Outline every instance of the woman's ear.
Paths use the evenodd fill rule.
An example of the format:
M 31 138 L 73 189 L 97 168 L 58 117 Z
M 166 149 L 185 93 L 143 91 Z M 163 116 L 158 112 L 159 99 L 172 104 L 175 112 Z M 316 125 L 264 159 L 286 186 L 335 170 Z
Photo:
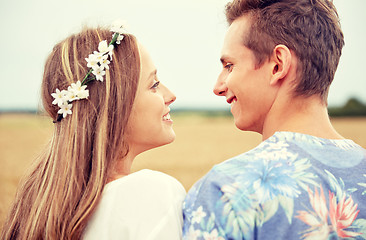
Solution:
M 291 66 L 292 60 L 292 54 L 288 47 L 284 45 L 280 44 L 275 47 L 272 54 L 271 60 L 273 64 L 272 71 L 272 75 L 270 83 L 272 85 L 274 85 L 278 83 L 287 76 L 288 73 Z

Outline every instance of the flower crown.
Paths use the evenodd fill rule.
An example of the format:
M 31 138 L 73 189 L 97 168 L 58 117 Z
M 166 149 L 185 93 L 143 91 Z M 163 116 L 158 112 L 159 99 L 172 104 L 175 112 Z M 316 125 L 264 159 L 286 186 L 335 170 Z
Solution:
M 121 21 L 117 21 L 112 25 L 111 31 L 113 32 L 112 39 L 108 45 L 106 40 L 101 41 L 98 46 L 98 51 L 95 51 L 86 58 L 87 66 L 90 69 L 82 81 L 78 80 L 76 83 L 72 83 L 67 89 L 61 91 L 57 88 L 55 93 L 51 94 L 54 100 L 51 104 L 58 105 L 59 108 L 57 120 L 53 122 L 59 122 L 69 114 L 73 114 L 71 110 L 72 106 L 71 101 L 85 99 L 89 97 L 89 91 L 90 90 L 86 89 L 88 83 L 94 80 L 97 80 L 103 82 L 103 77 L 105 74 L 105 69 L 109 70 L 109 65 L 112 60 L 113 49 L 115 44 L 119 44 L 123 40 L 124 36 L 127 32 L 124 28 L 125 24 Z M 90 75 L 93 74 L 94 76 Z

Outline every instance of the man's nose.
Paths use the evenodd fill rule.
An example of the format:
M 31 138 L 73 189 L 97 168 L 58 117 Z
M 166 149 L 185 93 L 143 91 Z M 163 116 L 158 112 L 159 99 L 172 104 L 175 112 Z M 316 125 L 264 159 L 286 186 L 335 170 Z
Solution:
M 218 96 L 225 96 L 227 89 L 226 83 L 222 76 L 219 76 L 217 80 L 213 90 L 214 94 L 216 94 Z

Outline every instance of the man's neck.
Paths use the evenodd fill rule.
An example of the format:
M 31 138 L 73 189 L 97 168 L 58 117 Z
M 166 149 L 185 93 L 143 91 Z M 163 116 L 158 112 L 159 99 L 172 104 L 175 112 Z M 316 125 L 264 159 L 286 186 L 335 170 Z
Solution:
M 336 132 L 330 121 L 326 105 L 317 96 L 307 97 L 292 97 L 286 96 L 281 98 L 277 98 L 266 118 L 263 128 L 262 137 L 264 141 L 266 139 L 278 131 L 288 131 L 301 133 L 311 135 L 322 138 L 333 139 L 344 139 L 341 135 Z

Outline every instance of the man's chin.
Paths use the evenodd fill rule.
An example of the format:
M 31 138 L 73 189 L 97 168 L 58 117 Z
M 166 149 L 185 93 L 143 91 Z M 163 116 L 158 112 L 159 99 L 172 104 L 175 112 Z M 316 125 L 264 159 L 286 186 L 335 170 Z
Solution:
M 243 123 L 245 122 L 239 119 L 241 118 L 236 118 L 234 117 L 235 126 L 240 130 L 245 131 L 249 130 L 248 129 L 248 126 L 245 125 L 247 124 Z
M 245 119 L 236 118 L 234 117 L 235 126 L 240 130 L 243 131 L 247 131 L 256 132 L 262 134 L 261 131 L 261 129 L 257 129 L 257 126 L 255 124 L 251 124 L 246 121 L 245 120 Z

